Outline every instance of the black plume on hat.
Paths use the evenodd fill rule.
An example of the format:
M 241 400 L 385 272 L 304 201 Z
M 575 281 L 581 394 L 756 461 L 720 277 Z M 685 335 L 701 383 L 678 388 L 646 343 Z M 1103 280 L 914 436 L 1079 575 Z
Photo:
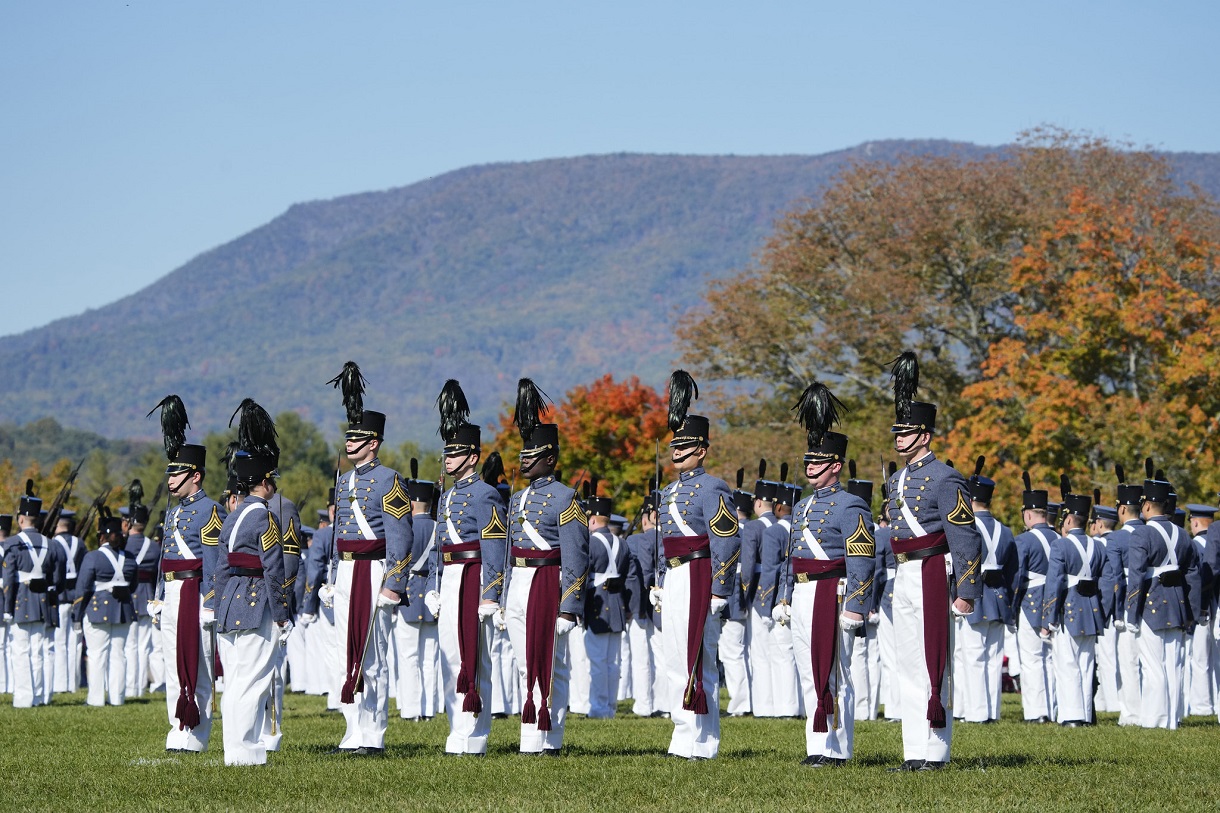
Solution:
M 745 471 L 744 467 L 740 467 L 736 473 L 736 486 L 739 490 L 743 487 Z
M 30 497 L 35 497 L 34 490 L 34 481 L 31 479 L 27 479 L 25 489 L 25 496 Z
M 1117 482 L 1120 484 L 1124 484 L 1126 483 L 1124 467 L 1120 464 L 1115 464 L 1115 471 Z
M 675 370 L 671 375 L 668 382 L 669 396 L 668 425 L 671 431 L 676 432 L 681 428 L 686 418 L 692 399 L 697 400 L 699 396 L 697 383 L 689 373 L 683 370 Z
M 760 480 L 764 479 L 767 467 L 767 462 L 765 458 L 761 458 L 759 462 L 758 473 L 758 479 Z
M 798 413 L 798 420 L 807 433 L 807 437 L 810 448 L 821 446 L 825 435 L 831 426 L 840 422 L 840 412 L 846 412 L 846 408 L 823 383 L 815 382 L 805 389 L 798 402 L 792 409 Z
M 1032 491 L 1032 486 L 1031 479 L 1028 471 L 1022 471 L 1022 477 L 1025 491 Z
M 183 402 L 177 394 L 172 394 L 167 396 L 155 407 L 147 413 L 146 418 L 151 416 L 157 409 L 161 410 L 161 425 L 164 442 L 164 447 L 168 460 L 175 461 L 179 451 L 186 441 L 185 431 L 190 425 Z
M 278 460 L 279 453 L 274 422 L 266 410 L 250 398 L 245 398 L 230 419 L 228 426 L 232 426 L 233 419 L 240 415 L 238 430 L 238 448 L 252 455 L 264 455 Z
M 364 412 L 363 403 L 363 395 L 367 382 L 355 361 L 348 361 L 344 365 L 340 374 L 327 382 L 342 391 L 343 401 L 349 424 L 361 424 Z
M 1151 457 L 1147 457 L 1145 460 L 1145 467 L 1147 479 L 1156 479 L 1155 476 L 1154 464 Z
M 888 465 L 888 475 L 893 476 L 897 471 L 897 465 L 895 461 L 890 461 Z
M 1065 473 L 1061 473 L 1060 478 L 1060 483 L 1061 501 L 1065 501 L 1068 495 L 1072 494 L 1072 491 L 1070 481 L 1068 477 Z
M 518 384 L 516 405 L 513 419 L 523 439 L 528 440 L 536 429 L 542 422 L 542 413 L 551 408 L 553 403 L 547 395 L 537 387 L 530 378 L 520 378 Z
M 895 401 L 896 417 L 901 423 L 910 420 L 911 404 L 917 394 L 919 383 L 919 365 L 917 356 L 911 351 L 905 351 L 892 363 L 891 374 Z
M 492 451 L 481 467 L 481 476 L 484 482 L 490 485 L 495 486 L 504 474 L 505 470 L 501 456 L 498 452 Z
M 789 466 L 787 462 L 782 462 L 780 469 L 780 478 L 779 482 L 786 483 L 789 470 Z
M 470 411 L 468 403 L 459 383 L 456 379 L 448 379 L 443 386 L 436 402 L 440 416 L 440 423 L 439 432 L 443 439 L 447 440 L 455 435 L 460 427 L 468 423 Z
M 857 478 L 857 470 L 856 463 L 854 459 L 849 459 L 848 464 L 849 475 L 849 479 L 854 480 Z
M 221 457 L 221 461 L 224 465 L 227 471 L 232 469 L 234 458 L 239 449 L 239 445 L 237 441 L 230 441 L 227 445 Z
M 410 479 L 413 480 L 418 480 L 418 459 L 413 457 L 409 461 Z
M 144 490 L 140 479 L 133 479 L 129 486 L 128 492 L 129 498 L 129 506 L 134 507 L 141 504 L 144 496 Z
M 985 464 L 985 456 L 981 455 L 976 459 L 976 461 L 974 476 L 977 477 L 981 475 Z

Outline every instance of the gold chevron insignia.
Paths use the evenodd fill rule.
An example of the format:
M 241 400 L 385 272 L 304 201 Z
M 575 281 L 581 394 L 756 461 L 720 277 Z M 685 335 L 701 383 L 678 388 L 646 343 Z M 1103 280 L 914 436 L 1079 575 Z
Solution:
M 272 516 L 268 511 L 268 527 L 261 538 L 262 549 L 266 551 L 280 543 L 280 535 L 278 527 L 272 518 Z
M 223 524 L 219 516 L 219 507 L 214 504 L 209 520 L 202 528 L 200 533 L 202 545 L 215 546 L 218 544 L 220 532 L 223 526 Z
M 859 556 L 871 558 L 875 557 L 875 541 L 872 533 L 865 522 L 863 515 L 859 515 L 857 527 L 852 534 L 845 542 L 847 556 Z
M 282 542 L 285 555 L 299 556 L 301 551 L 299 539 L 296 528 L 290 520 L 287 529 L 282 538 Z
M 400 521 L 410 510 L 410 500 L 397 475 L 395 475 L 392 488 L 382 499 L 382 511 Z
M 960 526 L 974 525 L 975 518 L 970 504 L 965 498 L 964 492 L 960 488 L 957 492 L 957 504 L 949 514 L 945 517 L 949 523 Z
M 505 523 L 500 517 L 498 512 L 493 510 L 492 514 L 487 524 L 481 531 L 481 537 L 485 539 L 507 539 L 507 531 Z
M 709 528 L 717 537 L 730 537 L 736 535 L 739 527 L 736 515 L 728 509 L 725 499 L 722 495 L 717 512 L 709 524 Z
M 585 575 L 579 576 L 563 594 L 561 598 L 561 603 L 566 600 L 575 593 L 577 593 L 579 599 L 579 593 L 585 582 Z
M 559 520 L 560 525 L 566 524 L 574 520 L 587 527 L 588 523 L 587 516 L 576 500 L 574 495 L 572 501 L 568 508 L 563 511 Z

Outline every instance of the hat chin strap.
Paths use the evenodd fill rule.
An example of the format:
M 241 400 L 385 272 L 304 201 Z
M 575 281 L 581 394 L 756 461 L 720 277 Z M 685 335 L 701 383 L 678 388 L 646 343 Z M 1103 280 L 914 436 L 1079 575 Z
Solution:
M 694 444 L 689 452 L 686 454 L 676 458 L 672 458 L 672 463 L 677 464 L 685 461 L 695 454 L 700 448 L 699 444 Z

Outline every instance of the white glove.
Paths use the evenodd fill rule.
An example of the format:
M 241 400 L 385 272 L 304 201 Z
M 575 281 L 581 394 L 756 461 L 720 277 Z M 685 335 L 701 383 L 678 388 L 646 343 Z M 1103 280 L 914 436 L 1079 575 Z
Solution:
M 334 595 L 335 589 L 333 584 L 325 583 L 319 587 L 318 594 L 321 601 L 327 608 L 333 608 Z
M 555 630 L 557 636 L 563 636 L 569 634 L 577 625 L 575 621 L 561 617 L 557 618 Z
M 1018 630 L 1016 622 L 1011 624 L 1007 624 L 1006 627 L 1007 633 L 1015 635 Z
M 1113 626 L 1116 631 L 1120 632 L 1124 632 L 1128 629 L 1125 620 L 1116 617 L 1113 621 Z
M 73 631 L 79 633 L 83 632 L 83 622 L 73 622 L 72 627 Z
M 655 610 L 660 611 L 662 602 L 664 595 L 664 588 L 653 586 L 649 592 L 649 600 Z
M 963 612 L 958 609 L 955 602 L 950 604 L 950 608 L 953 615 L 960 618 L 965 618 L 972 614 L 973 610 Z
M 200 622 L 202 626 L 206 628 L 214 625 L 216 620 L 214 609 L 204 608 L 200 608 Z
M 163 602 L 154 599 L 147 601 L 146 606 L 147 614 L 153 618 L 157 618 L 162 610 Z
M 478 606 L 478 616 L 481 621 L 491 618 L 497 613 L 498 613 L 500 608 L 498 604 L 494 603 L 480 603 Z
M 439 610 L 441 606 L 441 598 L 440 593 L 434 590 L 429 590 L 424 597 L 424 602 L 426 607 L 433 616 L 439 615 Z
M 279 627 L 278 643 L 282 646 L 286 646 L 294 628 L 293 622 L 289 620 Z
M 728 605 L 727 599 L 725 598 L 713 595 L 710 600 L 709 607 L 709 614 L 713 617 L 719 617 Z
M 782 625 L 787 625 L 791 618 L 791 606 L 785 603 L 777 603 L 773 608 L 769 619 L 763 617 L 764 627 L 769 630 L 773 627 L 774 623 L 778 623 Z M 770 620 L 770 625 L 766 622 Z
M 316 622 L 318 616 L 314 613 L 300 613 L 298 616 L 298 623 L 303 626 Z
M 401 600 L 396 596 L 392 598 L 387 596 L 383 593 L 379 592 L 377 598 L 377 606 L 379 609 L 384 608 L 392 608 L 396 607 L 400 604 Z
M 9 613 L 4 613 L 3 618 L 3 623 L 7 624 L 11 624 L 14 620 L 14 616 Z
M 839 614 L 839 625 L 840 629 L 846 632 L 851 632 L 858 629 L 863 626 L 865 622 L 863 618 L 859 619 L 852 619 L 847 617 L 846 613 Z
M 506 617 L 504 608 L 500 608 L 498 612 L 494 615 L 493 624 L 498 631 L 506 631 L 507 629 Z
M 867 617 L 867 623 L 871 626 L 875 626 L 879 625 L 880 618 L 880 614 L 874 611 L 869 613 Z

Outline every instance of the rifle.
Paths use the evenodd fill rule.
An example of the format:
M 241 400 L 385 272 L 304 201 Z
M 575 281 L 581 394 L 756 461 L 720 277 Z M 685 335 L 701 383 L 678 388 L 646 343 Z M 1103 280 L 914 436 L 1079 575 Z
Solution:
M 85 542 L 99 508 L 104 505 L 113 488 L 112 486 L 103 486 L 103 490 L 91 503 L 78 525 L 78 535 L 82 542 Z
M 75 480 L 84 461 L 83 457 L 82 459 L 71 472 L 48 510 L 47 518 L 40 532 L 44 537 L 51 538 L 54 534 L 63 506 L 70 494 Z

